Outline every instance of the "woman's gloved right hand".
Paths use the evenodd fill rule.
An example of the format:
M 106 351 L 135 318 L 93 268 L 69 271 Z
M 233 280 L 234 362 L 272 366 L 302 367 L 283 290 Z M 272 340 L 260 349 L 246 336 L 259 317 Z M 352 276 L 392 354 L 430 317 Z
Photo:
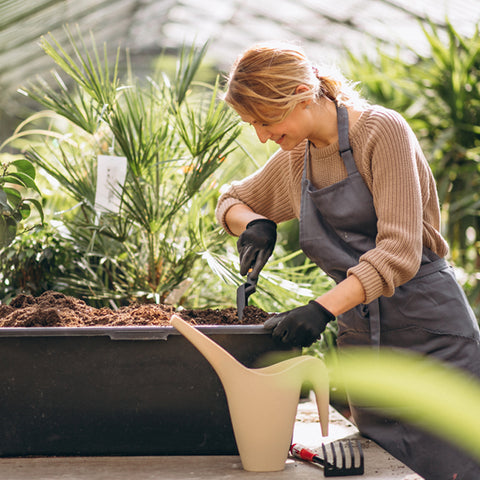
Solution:
M 237 244 L 237 249 L 239 253 L 240 269 L 240 275 L 245 276 L 251 267 L 250 277 L 254 280 L 257 279 L 260 272 L 268 260 L 272 253 L 276 242 L 277 234 L 277 228 L 276 223 L 271 220 L 262 218 L 253 220 L 247 224 L 246 228 L 239 237 Z

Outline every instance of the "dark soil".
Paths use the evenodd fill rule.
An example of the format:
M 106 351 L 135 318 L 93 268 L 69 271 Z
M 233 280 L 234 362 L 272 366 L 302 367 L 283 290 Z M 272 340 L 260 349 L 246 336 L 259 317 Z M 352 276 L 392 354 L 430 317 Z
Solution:
M 96 326 L 168 326 L 171 315 L 176 313 L 185 320 L 197 325 L 234 325 L 245 324 L 249 325 L 262 324 L 271 315 L 253 306 L 245 307 L 243 319 L 239 322 L 236 308 L 214 309 L 197 309 L 183 310 L 176 312 L 173 306 L 161 304 L 134 304 L 115 310 L 107 308 L 95 308 L 88 305 L 83 301 L 54 291 L 48 291 L 37 297 L 22 294 L 12 299 L 9 305 L 0 305 L 0 327 L 73 327 Z

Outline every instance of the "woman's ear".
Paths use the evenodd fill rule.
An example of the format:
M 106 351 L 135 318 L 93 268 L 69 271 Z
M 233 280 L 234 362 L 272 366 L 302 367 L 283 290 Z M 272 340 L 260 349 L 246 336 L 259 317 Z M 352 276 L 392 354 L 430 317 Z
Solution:
M 301 84 L 296 87 L 295 94 L 299 94 L 308 92 L 310 89 L 307 85 L 303 84 Z
M 296 87 L 295 94 L 304 94 L 306 93 L 311 92 L 311 88 L 304 84 L 301 84 Z M 303 106 L 304 108 L 308 108 L 312 101 L 312 98 L 304 98 L 306 99 L 300 102 Z

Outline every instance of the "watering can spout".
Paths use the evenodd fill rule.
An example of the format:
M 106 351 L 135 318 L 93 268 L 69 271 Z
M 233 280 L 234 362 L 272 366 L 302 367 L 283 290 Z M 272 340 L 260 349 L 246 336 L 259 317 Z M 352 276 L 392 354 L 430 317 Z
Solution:
M 328 418 L 329 394 L 327 369 L 321 359 L 308 356 L 294 357 L 266 367 L 255 369 L 247 368 L 212 340 L 176 315 L 172 315 L 170 323 L 191 342 L 210 363 L 217 373 L 225 390 L 234 433 L 243 468 L 252 471 L 283 471 L 291 442 L 301 387 L 306 380 L 311 384 L 315 393 L 321 428 L 324 435 L 328 434 Z
M 170 320 L 171 325 L 172 325 L 193 344 L 208 361 L 212 366 L 221 380 L 231 374 L 234 374 L 246 368 L 218 344 L 186 322 L 177 315 L 173 315 Z

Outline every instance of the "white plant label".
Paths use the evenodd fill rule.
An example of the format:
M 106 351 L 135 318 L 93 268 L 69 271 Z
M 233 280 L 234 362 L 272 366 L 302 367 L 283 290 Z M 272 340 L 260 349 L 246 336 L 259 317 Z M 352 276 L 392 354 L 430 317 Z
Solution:
M 97 179 L 95 203 L 95 208 L 101 211 L 118 213 L 120 206 L 120 199 L 118 193 L 124 185 L 127 169 L 127 161 L 126 157 L 103 155 L 99 155 L 97 161 Z

